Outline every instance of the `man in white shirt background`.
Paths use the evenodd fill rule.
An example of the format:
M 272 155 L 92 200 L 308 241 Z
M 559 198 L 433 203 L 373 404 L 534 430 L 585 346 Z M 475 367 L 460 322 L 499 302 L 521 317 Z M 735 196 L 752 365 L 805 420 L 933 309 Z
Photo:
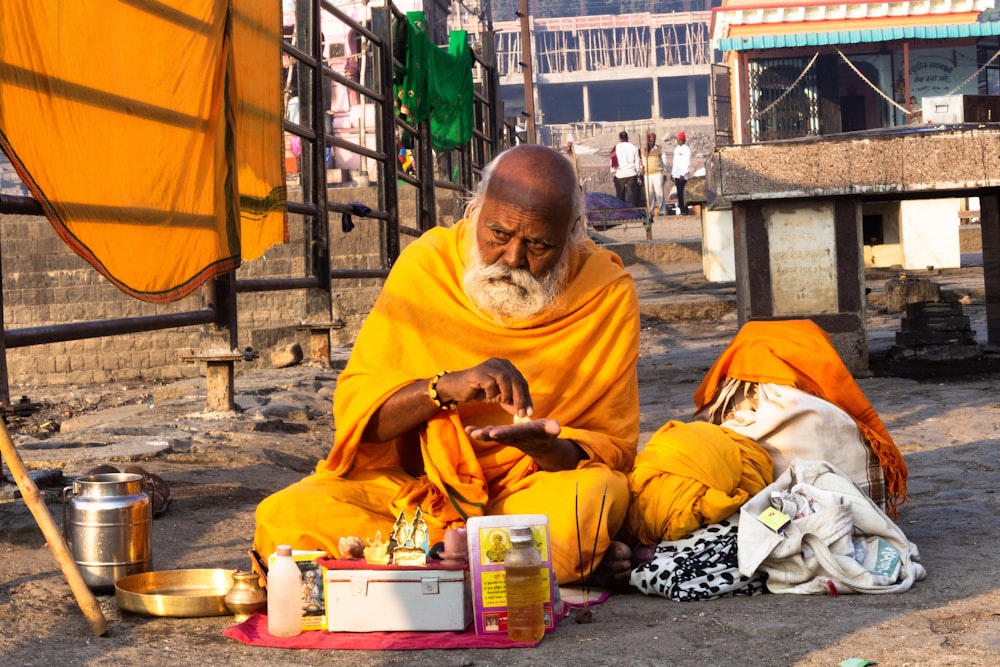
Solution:
M 677 196 L 677 206 L 676 210 L 678 215 L 685 215 L 689 214 L 685 203 L 684 190 L 687 181 L 690 175 L 691 154 L 690 149 L 686 142 L 686 137 L 685 132 L 681 131 L 676 134 L 676 144 L 673 154 L 673 160 L 671 174 L 676 186 Z
M 638 147 L 628 142 L 628 133 L 622 130 L 619 134 L 619 142 L 612 150 L 612 167 L 617 198 L 627 202 L 634 207 L 639 206 L 639 177 L 642 173 L 642 166 Z

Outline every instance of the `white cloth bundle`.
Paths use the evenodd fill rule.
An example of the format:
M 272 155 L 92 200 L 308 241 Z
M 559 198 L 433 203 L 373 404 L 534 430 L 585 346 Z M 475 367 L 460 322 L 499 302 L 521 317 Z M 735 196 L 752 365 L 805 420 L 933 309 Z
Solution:
M 902 531 L 843 471 L 828 462 L 794 459 L 781 476 L 742 506 L 738 534 L 739 573 L 747 577 L 760 573 L 767 574 L 766 588 L 773 593 L 892 593 L 907 591 L 914 582 L 926 577 L 926 570 L 919 562 L 919 552 Z M 770 508 L 797 512 L 783 528 L 777 531 L 757 518 Z

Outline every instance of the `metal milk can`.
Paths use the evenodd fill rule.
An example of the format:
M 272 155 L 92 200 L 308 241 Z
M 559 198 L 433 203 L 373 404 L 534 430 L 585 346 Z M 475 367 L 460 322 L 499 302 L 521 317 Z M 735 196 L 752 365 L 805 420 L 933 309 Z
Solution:
M 141 475 L 128 473 L 88 474 L 75 480 L 72 486 L 63 489 L 64 532 L 74 559 L 80 567 L 84 579 L 92 590 L 113 591 L 116 581 L 128 575 L 150 571 L 152 567 L 152 503 L 146 490 L 147 484 Z

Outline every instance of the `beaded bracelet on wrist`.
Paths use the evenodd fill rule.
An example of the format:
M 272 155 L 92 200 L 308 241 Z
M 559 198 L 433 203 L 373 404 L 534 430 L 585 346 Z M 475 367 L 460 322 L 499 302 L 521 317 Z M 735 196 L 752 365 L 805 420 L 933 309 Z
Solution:
M 439 409 L 448 410 L 454 410 L 458 405 L 457 401 L 442 402 L 437 389 L 437 385 L 439 381 L 449 371 L 441 371 L 432 378 L 428 383 L 427 392 L 431 400 Z

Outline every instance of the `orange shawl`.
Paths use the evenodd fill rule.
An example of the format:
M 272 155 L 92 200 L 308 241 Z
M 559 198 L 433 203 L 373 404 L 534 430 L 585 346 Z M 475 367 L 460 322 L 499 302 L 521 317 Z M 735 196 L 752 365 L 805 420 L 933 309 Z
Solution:
M 773 463 L 767 452 L 753 441 L 730 430 L 707 422 L 684 423 L 671 420 L 655 433 L 637 457 L 629 479 L 631 499 L 626 525 L 628 534 L 642 544 L 657 544 L 662 540 L 678 540 L 701 526 L 721 521 L 735 514 L 743 504 L 773 481 Z
M 841 408 L 852 417 L 878 457 L 886 481 L 888 513 L 896 515 L 898 504 L 906 500 L 907 467 L 901 454 L 879 417 L 843 363 L 824 330 L 810 320 L 787 320 L 783 321 L 748 321 L 708 372 L 694 395 L 695 409 L 700 410 L 712 403 L 727 377 L 752 382 L 792 386 L 821 398 Z
M 639 339 L 638 302 L 634 284 L 618 256 L 587 241 L 571 263 L 571 279 L 564 293 L 547 312 L 512 326 L 501 326 L 466 299 L 462 285 L 467 256 L 475 235 L 474 224 L 465 219 L 452 228 L 433 228 L 404 250 L 360 332 L 348 364 L 338 380 L 334 398 L 335 440 L 331 453 L 319 467 L 349 478 L 355 471 L 400 465 L 396 442 L 362 443 L 362 433 L 375 410 L 399 389 L 441 371 L 467 369 L 493 356 L 509 359 L 528 380 L 536 416 L 557 419 L 562 426 L 561 437 L 575 440 L 590 456 L 580 466 L 598 462 L 625 473 L 631 468 L 637 448 L 639 417 L 637 366 Z M 393 503 L 394 512 L 422 507 L 432 528 L 447 527 L 483 513 L 490 498 L 537 469 L 532 459 L 515 448 L 469 441 L 462 425 L 510 423 L 512 417 L 495 405 L 467 404 L 454 411 L 441 411 L 420 428 L 419 437 L 425 475 L 404 488 Z

